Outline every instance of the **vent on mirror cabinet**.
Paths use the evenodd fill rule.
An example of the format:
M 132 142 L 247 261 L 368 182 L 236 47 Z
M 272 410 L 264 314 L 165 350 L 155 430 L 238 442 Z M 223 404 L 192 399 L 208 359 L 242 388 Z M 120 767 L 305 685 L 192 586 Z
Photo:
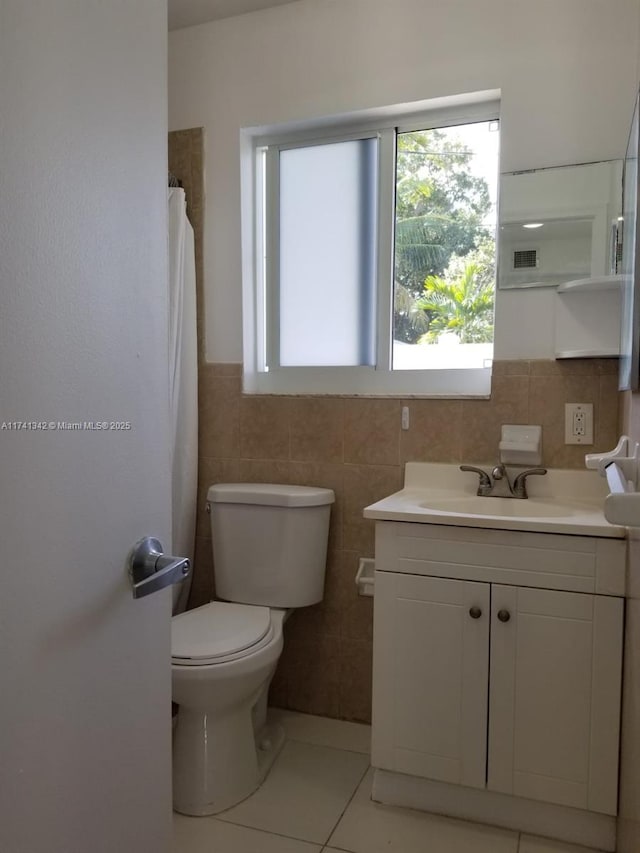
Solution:
M 534 269 L 538 267 L 538 249 L 527 249 L 525 250 L 514 250 L 513 255 L 513 269 Z

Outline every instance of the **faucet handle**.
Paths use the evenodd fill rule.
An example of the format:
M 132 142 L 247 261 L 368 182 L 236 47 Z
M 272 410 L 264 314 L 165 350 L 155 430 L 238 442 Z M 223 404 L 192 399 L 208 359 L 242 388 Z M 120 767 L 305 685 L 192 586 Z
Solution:
M 467 465 L 460 465 L 460 470 L 466 472 L 472 472 L 479 475 L 479 481 L 477 495 L 482 496 L 487 495 L 490 491 L 492 486 L 491 479 L 488 473 L 478 467 Z
M 515 497 L 526 499 L 528 497 L 526 487 L 526 480 L 529 475 L 543 475 L 547 474 L 547 469 L 542 467 L 537 467 L 528 469 L 519 473 L 516 477 L 513 484 L 513 492 Z

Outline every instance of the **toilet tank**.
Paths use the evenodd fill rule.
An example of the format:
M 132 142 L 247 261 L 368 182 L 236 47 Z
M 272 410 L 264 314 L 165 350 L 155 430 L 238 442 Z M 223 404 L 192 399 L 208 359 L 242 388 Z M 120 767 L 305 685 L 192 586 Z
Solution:
M 232 483 L 211 485 L 207 497 L 210 510 L 216 596 L 227 601 L 281 608 L 291 608 L 312 605 L 322 600 L 326 565 L 330 508 L 335 499 L 333 491 L 324 488 L 292 485 Z

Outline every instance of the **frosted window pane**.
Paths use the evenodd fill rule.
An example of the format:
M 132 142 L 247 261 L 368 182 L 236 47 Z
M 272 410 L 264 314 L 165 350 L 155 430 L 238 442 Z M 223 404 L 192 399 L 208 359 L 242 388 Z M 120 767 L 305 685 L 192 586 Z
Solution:
M 375 364 L 375 252 L 377 181 L 376 175 L 377 139 L 366 139 L 280 151 L 280 365 L 285 366 L 351 366 Z

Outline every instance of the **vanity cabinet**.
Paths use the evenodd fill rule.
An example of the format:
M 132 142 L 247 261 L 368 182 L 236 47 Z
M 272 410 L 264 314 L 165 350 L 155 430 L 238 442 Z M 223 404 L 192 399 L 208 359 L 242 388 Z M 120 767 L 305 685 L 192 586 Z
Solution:
M 372 763 L 376 768 L 611 815 L 616 813 L 623 618 L 624 544 L 621 540 L 378 521 L 376 539 Z

